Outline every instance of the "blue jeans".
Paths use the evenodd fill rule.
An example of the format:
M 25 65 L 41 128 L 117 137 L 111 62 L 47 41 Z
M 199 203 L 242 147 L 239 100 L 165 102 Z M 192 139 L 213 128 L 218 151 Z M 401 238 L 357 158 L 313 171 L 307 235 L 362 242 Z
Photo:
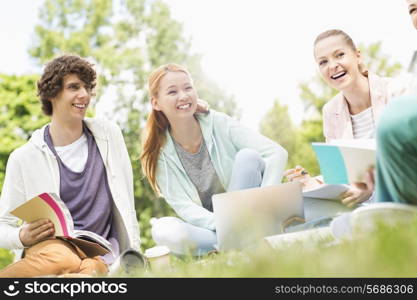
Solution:
M 190 254 L 195 256 L 202 255 L 212 250 L 215 250 L 217 239 L 215 231 L 195 226 L 177 218 L 173 217 L 163 217 L 155 221 L 152 225 L 152 236 L 157 245 L 164 245 L 168 247 L 172 253 L 182 255 Z M 245 148 L 241 150 L 236 154 L 233 167 L 232 174 L 228 191 L 233 191 L 258 187 L 261 185 L 265 166 L 265 162 L 257 151 Z

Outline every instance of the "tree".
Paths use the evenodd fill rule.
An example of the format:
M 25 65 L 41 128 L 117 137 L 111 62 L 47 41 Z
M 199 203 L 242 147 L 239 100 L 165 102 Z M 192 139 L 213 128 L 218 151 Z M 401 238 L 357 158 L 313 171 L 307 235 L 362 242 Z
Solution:
M 281 105 L 278 99 L 274 101 L 273 106 L 266 114 L 263 118 L 260 125 L 260 133 L 270 138 L 278 143 L 287 150 L 289 154 L 293 153 L 295 150 L 296 142 L 294 138 L 296 131 L 296 129 L 288 113 L 288 107 L 285 105 Z
M 42 113 L 40 104 L 36 94 L 36 82 L 39 77 L 35 75 L 29 76 L 24 76 L 6 75 L 2 74 L 0 77 L 0 106 L 1 110 L 0 119 L 0 135 L 1 139 L 0 148 L 0 191 L 3 185 L 6 165 L 10 153 L 15 149 L 25 143 L 35 129 L 39 128 L 48 122 L 48 118 Z
M 287 150 L 289 156 L 288 157 L 287 168 L 292 168 L 299 164 L 301 164 L 311 172 L 316 172 L 318 171 L 312 149 L 306 141 L 310 140 L 313 141 L 309 135 L 307 135 L 294 125 L 288 113 L 288 106 L 279 104 L 279 100 L 275 100 L 272 108 L 268 111 L 260 125 L 260 132 L 278 143 Z M 318 134 L 314 130 L 309 131 Z M 310 158 L 314 158 L 312 162 Z
M 233 95 L 228 95 L 227 92 L 220 88 L 212 79 L 208 78 L 202 69 L 200 62 L 200 56 L 194 55 L 187 64 L 191 73 L 192 73 L 193 79 L 200 98 L 208 102 L 212 108 L 225 113 L 238 119 L 240 118 L 241 111 L 238 107 Z
M 394 77 L 402 71 L 403 67 L 400 63 L 396 62 L 390 62 L 390 57 L 387 55 L 382 53 L 382 43 L 383 42 L 379 41 L 366 46 L 360 43 L 359 48 L 364 55 L 364 63 L 368 68 L 368 69 L 382 77 Z
M 107 114 L 108 118 L 118 122 L 122 128 L 129 154 L 132 162 L 134 177 L 136 206 L 141 226 L 143 246 L 151 246 L 149 218 L 174 213 L 155 196 L 146 180 L 144 180 L 139 160 L 141 133 L 150 108 L 146 86 L 146 80 L 150 71 L 160 65 L 170 62 L 186 65 L 194 78 L 200 98 L 207 100 L 212 108 L 224 110 L 229 114 L 236 115 L 238 111 L 232 96 L 228 96 L 202 73 L 199 56 L 190 53 L 190 42 L 183 37 L 182 25 L 171 17 L 168 6 L 160 0 L 46 0 L 40 11 L 40 21 L 35 30 L 35 38 L 29 54 L 41 64 L 60 54 L 67 53 L 74 53 L 95 61 L 99 76 L 96 103 L 112 97 L 113 109 Z

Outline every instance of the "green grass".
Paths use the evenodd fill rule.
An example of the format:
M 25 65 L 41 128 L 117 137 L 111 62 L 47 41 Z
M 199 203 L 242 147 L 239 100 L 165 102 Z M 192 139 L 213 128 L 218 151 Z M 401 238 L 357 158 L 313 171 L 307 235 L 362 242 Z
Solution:
M 337 243 L 330 238 L 306 238 L 302 242 L 284 243 L 273 249 L 263 244 L 248 250 L 213 254 L 198 258 L 188 256 L 180 258 L 171 255 L 170 269 L 140 271 L 133 275 L 118 274 L 122 277 L 417 277 L 417 220 L 407 225 L 394 228 L 381 224 L 375 233 L 368 234 L 364 233 L 356 235 L 354 239 L 341 241 Z M 0 248 L 0 269 L 12 261 L 12 255 L 7 251 Z
M 0 248 L 0 269 L 2 269 L 11 263 L 12 263 L 14 255 L 13 256 L 12 252 L 5 249 Z
M 221 253 L 207 256 L 198 259 L 190 257 L 180 259 L 172 256 L 170 269 L 159 271 L 152 271 L 140 272 L 130 277 L 417 277 L 417 221 L 408 225 L 395 228 L 384 225 L 380 225 L 377 231 L 371 234 L 357 234 L 353 240 L 344 240 L 337 243 L 328 238 L 319 240 L 312 238 L 303 241 L 290 244 L 284 244 L 273 250 L 263 245 L 246 251 Z

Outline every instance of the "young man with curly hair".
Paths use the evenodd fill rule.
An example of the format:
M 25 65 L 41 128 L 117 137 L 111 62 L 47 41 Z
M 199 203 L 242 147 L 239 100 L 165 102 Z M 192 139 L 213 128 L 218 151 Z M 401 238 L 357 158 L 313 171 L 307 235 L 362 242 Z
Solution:
M 8 212 L 28 200 L 44 192 L 53 192 L 59 195 L 68 208 L 74 221 L 75 229 L 92 231 L 110 242 L 117 255 L 129 248 L 140 249 L 139 229 L 134 205 L 132 168 L 122 134 L 118 126 L 106 120 L 85 117 L 96 83 L 96 73 L 89 62 L 77 56 L 65 55 L 54 59 L 47 64 L 41 78 L 38 82 L 38 95 L 41 101 L 43 113 L 52 117 L 50 123 L 35 131 L 28 142 L 11 153 L 7 164 L 4 184 L 0 200 L 0 248 L 19 250 L 16 258 L 22 258 L 0 271 L 0 277 L 34 277 L 48 275 L 61 275 L 69 273 L 76 273 L 88 275 L 105 275 L 117 257 L 108 254 L 104 256 L 89 257 L 79 248 L 65 241 L 54 238 L 54 227 L 50 220 L 42 219 L 20 226 L 17 219 Z

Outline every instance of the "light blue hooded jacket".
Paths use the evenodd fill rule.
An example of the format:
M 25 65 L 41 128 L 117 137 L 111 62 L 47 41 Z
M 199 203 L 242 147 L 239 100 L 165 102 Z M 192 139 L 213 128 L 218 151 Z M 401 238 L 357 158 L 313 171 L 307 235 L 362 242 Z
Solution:
M 271 140 L 241 125 L 226 114 L 211 110 L 208 114 L 201 114 L 197 116 L 212 163 L 221 183 L 227 192 L 229 185 L 235 156 L 240 149 L 247 148 L 254 149 L 260 153 L 266 164 L 262 182 L 262 186 L 279 185 L 287 162 L 288 155 L 285 149 Z M 160 192 L 167 202 L 183 220 L 196 226 L 213 230 L 215 229 L 213 213 L 203 207 L 196 188 L 188 176 L 178 156 L 171 136 L 167 129 L 166 136 L 166 144 L 162 147 L 158 161 L 156 179 Z

